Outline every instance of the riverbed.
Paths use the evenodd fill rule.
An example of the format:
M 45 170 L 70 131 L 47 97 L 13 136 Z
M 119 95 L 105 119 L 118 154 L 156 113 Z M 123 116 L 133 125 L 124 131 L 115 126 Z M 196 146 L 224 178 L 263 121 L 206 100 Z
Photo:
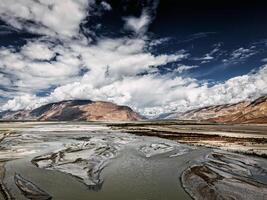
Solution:
M 267 199 L 267 160 L 263 158 L 242 155 L 211 148 L 191 146 L 166 139 L 155 137 L 133 135 L 122 131 L 109 128 L 106 124 L 80 123 L 0 123 L 1 141 L 0 157 L 2 165 L 1 178 L 2 188 L 12 199 L 36 199 L 81 200 L 85 199 L 104 200 L 108 199 L 125 200 L 142 200 L 203 199 L 203 195 L 207 195 L 207 199 L 220 199 L 224 196 L 228 199 L 247 199 L 253 194 L 257 193 L 254 199 Z M 8 199 L 2 190 L 0 199 Z M 235 193 L 231 192 L 235 186 Z

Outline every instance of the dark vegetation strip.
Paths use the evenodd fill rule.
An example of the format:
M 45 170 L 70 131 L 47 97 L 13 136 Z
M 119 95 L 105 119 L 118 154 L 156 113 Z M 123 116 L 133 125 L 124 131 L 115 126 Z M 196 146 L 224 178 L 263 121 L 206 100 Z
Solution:
M 267 138 L 248 138 L 242 137 L 238 138 L 236 137 L 222 136 L 214 134 L 207 134 L 195 133 L 185 132 L 187 133 L 181 132 L 171 132 L 159 130 L 143 129 L 137 129 L 133 130 L 129 129 L 123 129 L 125 132 L 141 136 L 154 136 L 167 139 L 176 140 L 188 141 L 201 140 L 211 140 L 233 142 L 254 142 L 259 144 L 263 144 L 267 143 Z

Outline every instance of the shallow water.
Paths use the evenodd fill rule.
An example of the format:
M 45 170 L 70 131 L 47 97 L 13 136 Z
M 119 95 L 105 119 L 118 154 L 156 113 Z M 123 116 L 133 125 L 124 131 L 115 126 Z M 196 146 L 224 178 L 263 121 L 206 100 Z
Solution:
M 183 171 L 193 165 L 204 161 L 214 149 L 200 148 L 195 148 L 185 145 L 178 144 L 173 141 L 151 137 L 134 136 L 116 131 L 112 131 L 104 126 L 76 125 L 70 129 L 62 131 L 59 126 L 46 124 L 35 127 L 24 128 L 19 137 L 6 140 L 7 146 L 13 149 L 13 154 L 20 149 L 24 149 L 24 151 L 35 150 L 28 154 L 24 152 L 20 152 L 23 156 L 18 159 L 10 161 L 6 163 L 6 171 L 4 182 L 14 198 L 21 200 L 26 199 L 18 188 L 14 182 L 14 174 L 18 172 L 21 176 L 35 184 L 54 198 L 51 199 L 66 200 L 81 200 L 85 199 L 104 200 L 110 199 L 123 200 L 151 200 L 192 199 L 184 189 L 180 180 Z M 94 169 L 97 174 L 93 177 L 85 178 L 94 181 L 95 177 L 101 179 L 100 184 L 96 184 L 84 181 L 84 174 L 72 176 L 76 173 L 72 167 L 80 166 L 80 162 L 70 166 L 64 163 L 75 160 L 77 156 L 81 157 L 84 161 L 89 162 L 97 160 L 97 164 Z M 64 157 L 49 167 L 46 164 L 38 167 L 32 164 L 31 160 L 36 157 L 59 151 L 64 153 Z M 97 150 L 100 144 L 115 147 L 115 151 L 110 154 L 99 157 Z M 22 135 L 27 135 L 28 141 L 21 145 L 18 138 L 23 138 Z M 79 147 L 79 151 L 69 151 L 71 145 L 75 145 L 75 148 Z M 266 160 L 260 159 L 261 164 L 266 166 Z M 258 180 L 264 179 L 261 175 Z M 88 142 L 89 147 L 84 148 Z M 35 141 L 31 144 L 31 138 Z M 50 162 L 50 160 L 45 160 L 45 162 Z M 36 164 L 40 164 L 39 160 Z

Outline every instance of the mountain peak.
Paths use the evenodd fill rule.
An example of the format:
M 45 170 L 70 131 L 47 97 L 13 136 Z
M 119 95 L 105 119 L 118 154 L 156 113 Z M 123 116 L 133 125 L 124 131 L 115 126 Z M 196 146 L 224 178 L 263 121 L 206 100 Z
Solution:
M 50 103 L 28 111 L 24 110 L 16 111 L 5 111 L 0 114 L 0 118 L 3 120 L 26 120 L 49 121 L 132 121 L 141 120 L 142 118 L 139 114 L 133 111 L 130 107 L 117 105 L 113 103 L 109 102 L 100 101 L 82 100 L 66 100 L 58 102 Z

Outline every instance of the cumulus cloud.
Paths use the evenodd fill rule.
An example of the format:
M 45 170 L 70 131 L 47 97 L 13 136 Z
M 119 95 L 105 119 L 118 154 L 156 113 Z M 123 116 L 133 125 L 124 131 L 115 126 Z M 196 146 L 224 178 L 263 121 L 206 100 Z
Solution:
M 39 105 L 43 103 L 68 99 L 82 99 L 103 100 L 115 102 L 121 104 L 128 105 L 147 116 L 155 116 L 164 112 L 183 111 L 204 106 L 228 103 L 235 103 L 249 98 L 253 99 L 258 97 L 267 93 L 267 65 L 265 65 L 257 72 L 253 74 L 249 74 L 232 78 L 223 83 L 208 87 L 207 84 L 200 84 L 197 80 L 190 78 L 172 77 L 170 73 L 162 76 L 155 74 L 140 76 L 124 77 L 101 87 L 96 87 L 90 82 L 77 82 L 58 87 L 48 97 L 22 96 L 9 101 L 4 105 L 4 109 L 20 108 L 25 105 Z M 28 104 L 29 100 L 30 98 L 31 104 Z
M 18 96 L 14 98 L 13 99 L 8 101 L 7 103 L 3 105 L 3 110 L 11 110 L 12 107 L 12 110 L 19 110 L 23 108 L 26 109 L 31 109 L 39 105 L 37 104 L 41 101 L 34 95 L 27 94 L 19 96 Z
M 35 107 L 43 103 L 48 102 L 66 99 L 83 98 L 97 100 L 103 100 L 112 101 L 118 103 L 132 105 L 137 108 L 139 105 L 131 102 L 139 99 L 131 97 L 133 91 L 138 94 L 137 90 L 130 89 L 138 85 L 146 84 L 146 89 L 149 90 L 147 86 L 152 86 L 153 83 L 162 84 L 161 80 L 149 76 L 143 79 L 140 73 L 157 74 L 158 70 L 158 66 L 177 62 L 187 57 L 182 51 L 175 54 L 164 54 L 156 56 L 146 51 L 146 42 L 142 39 L 130 39 L 128 37 L 115 39 L 102 39 L 96 44 L 86 45 L 75 40 L 63 45 L 40 41 L 31 41 L 27 43 L 19 50 L 5 48 L 0 50 L 0 71 L 4 72 L 7 74 L 12 74 L 11 81 L 8 85 L 9 88 L 19 88 L 13 99 L 7 102 L 1 109 L 19 109 Z M 47 97 L 36 97 L 37 92 L 51 88 L 52 87 L 56 89 Z M 129 88 L 126 86 L 130 81 L 132 86 Z M 140 105 L 148 105 L 143 102 Z M 32 105 L 27 105 L 30 101 Z M 119 88 L 125 85 L 125 88 Z M 41 51 L 39 55 L 38 51 Z
M 58 46 L 51 48 L 49 43 L 44 44 L 37 41 L 35 42 L 30 42 L 23 46 L 20 51 L 16 51 L 15 49 L 11 48 L 10 49 L 4 48 L 0 49 L 0 70 L 4 75 L 7 80 L 7 77 L 10 81 L 8 85 L 9 88 L 15 88 L 21 92 L 29 92 L 31 93 L 38 92 L 38 90 L 46 89 L 54 85 L 55 86 L 67 83 L 77 79 L 79 72 L 82 67 L 82 64 L 76 53 L 69 50 L 63 46 Z M 54 57 L 57 52 L 59 54 L 55 60 L 49 60 Z
M 55 36 L 55 35 L 67 37 L 73 37 L 78 35 L 79 31 L 79 26 L 82 21 L 87 15 L 87 11 L 90 5 L 94 3 L 94 0 L 64 0 L 64 2 L 57 0 L 37 0 L 2 0 L 0 6 L 0 18 L 8 23 L 14 27 L 18 29 L 25 29 L 31 32 Z
M 79 52 L 84 63 L 84 64 L 90 71 L 84 75 L 81 81 L 85 82 L 89 82 L 95 86 L 99 87 L 121 78 L 125 76 L 135 76 L 143 72 L 157 72 L 157 66 L 164 65 L 168 63 L 175 62 L 185 58 L 187 56 L 182 53 L 166 55 L 161 55 L 155 56 L 148 52 L 145 52 L 145 42 L 141 39 L 137 39 L 121 38 L 119 39 L 110 39 L 102 40 L 96 45 L 89 47 L 85 45 L 83 46 L 74 44 L 71 47 L 74 51 Z M 109 77 L 106 77 L 106 71 L 108 67 L 109 73 Z
M 27 45 L 23 46 L 22 51 L 21 53 L 26 56 L 32 59 L 46 60 L 50 60 L 51 59 L 55 56 L 55 52 L 52 50 L 51 49 L 52 47 L 47 44 L 43 43 L 29 42 Z
M 255 73 L 235 77 L 228 80 L 222 83 L 209 87 L 205 84 L 200 84 L 194 79 L 190 80 L 191 84 L 187 85 L 182 84 L 176 87 L 176 90 L 172 91 L 168 88 L 165 88 L 167 99 L 169 95 L 172 99 L 166 104 L 164 103 L 159 106 L 146 107 L 141 111 L 146 114 L 153 116 L 161 113 L 168 112 L 174 112 L 172 111 L 181 112 L 195 108 L 212 105 L 216 105 L 228 103 L 236 103 L 248 99 L 252 100 L 261 96 L 267 94 L 267 65 L 264 65 L 260 70 Z M 165 99 L 165 95 L 162 98 L 163 101 Z

